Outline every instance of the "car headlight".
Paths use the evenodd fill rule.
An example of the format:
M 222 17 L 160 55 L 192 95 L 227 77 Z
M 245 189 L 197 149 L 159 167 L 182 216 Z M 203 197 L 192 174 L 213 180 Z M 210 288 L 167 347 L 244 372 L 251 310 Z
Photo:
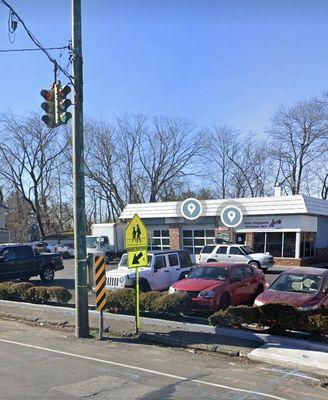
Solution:
M 210 298 L 214 297 L 215 293 L 213 290 L 203 290 L 205 291 L 201 291 L 198 296 L 199 297 Z
M 169 291 L 168 293 L 171 294 L 175 293 L 177 291 L 174 287 L 170 286 Z
M 122 277 L 120 277 L 119 281 L 121 282 L 119 283 L 124 283 L 125 279 L 125 278 L 123 275 Z
M 315 304 L 317 305 L 309 306 L 299 307 L 297 308 L 301 311 L 308 311 L 318 309 L 320 306 L 320 304 Z
M 261 306 L 265 304 L 261 301 L 257 299 L 255 299 L 254 304 L 254 305 L 259 306 Z

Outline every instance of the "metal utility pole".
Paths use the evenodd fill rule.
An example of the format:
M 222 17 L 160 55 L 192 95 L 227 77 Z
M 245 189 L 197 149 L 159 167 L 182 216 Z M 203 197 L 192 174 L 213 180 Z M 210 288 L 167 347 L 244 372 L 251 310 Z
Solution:
M 73 147 L 73 181 L 74 203 L 74 237 L 75 259 L 75 296 L 76 318 L 76 326 L 75 333 L 77 337 L 84 338 L 89 337 L 88 302 L 87 275 L 86 244 L 85 198 L 84 167 L 84 149 L 83 126 L 83 69 L 82 46 L 81 5 L 81 0 L 72 0 L 72 27 L 73 67 L 74 85 L 75 93 L 74 100 L 73 127 L 72 137 Z

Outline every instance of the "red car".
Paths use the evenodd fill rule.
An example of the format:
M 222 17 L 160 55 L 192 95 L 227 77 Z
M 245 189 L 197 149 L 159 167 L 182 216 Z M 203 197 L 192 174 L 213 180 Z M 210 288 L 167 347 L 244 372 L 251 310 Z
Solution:
M 264 290 L 265 282 L 265 276 L 262 271 L 247 264 L 223 263 L 211 263 L 198 266 L 184 279 L 177 282 L 170 287 L 169 293 L 181 292 L 186 293 L 192 298 L 193 306 L 194 311 L 215 311 L 219 309 L 224 309 L 231 305 L 236 305 L 252 301 Z
M 328 307 L 328 269 L 324 269 L 305 267 L 297 267 L 282 273 L 278 277 L 270 286 L 268 290 L 265 291 L 256 298 L 254 304 L 256 306 L 260 306 L 269 303 L 281 303 L 291 305 L 303 310 L 309 310 L 321 307 Z

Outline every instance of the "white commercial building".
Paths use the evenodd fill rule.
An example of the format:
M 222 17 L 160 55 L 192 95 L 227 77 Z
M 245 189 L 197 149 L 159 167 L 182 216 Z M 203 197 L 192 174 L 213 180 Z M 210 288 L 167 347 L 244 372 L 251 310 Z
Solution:
M 189 249 L 193 254 L 198 254 L 204 245 L 213 243 L 217 237 L 239 243 L 245 243 L 259 252 L 269 252 L 274 256 L 277 263 L 287 265 L 307 265 L 322 261 L 328 261 L 328 201 L 302 195 L 282 196 L 277 193 L 275 197 L 267 197 L 205 200 L 201 201 L 202 211 L 198 219 L 192 221 L 183 217 L 181 210 L 181 202 L 164 202 L 127 205 L 120 216 L 121 220 L 128 221 L 137 213 L 143 220 L 149 230 L 150 238 L 150 247 L 154 249 L 177 248 Z M 243 220 L 236 228 L 230 228 L 225 227 L 220 218 L 221 211 L 228 205 L 236 205 L 243 212 Z

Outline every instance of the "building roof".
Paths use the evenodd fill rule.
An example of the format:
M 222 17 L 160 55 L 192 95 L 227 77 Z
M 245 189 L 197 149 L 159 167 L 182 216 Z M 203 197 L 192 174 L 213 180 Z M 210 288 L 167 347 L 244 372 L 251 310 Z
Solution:
M 298 214 L 319 215 L 328 216 L 328 201 L 303 195 L 293 195 L 289 196 L 255 197 L 251 198 L 223 199 L 205 200 L 201 201 L 203 208 L 202 217 L 215 216 L 220 215 L 222 209 L 228 205 L 234 205 L 239 206 L 245 216 L 249 215 L 253 216 L 260 215 L 287 215 Z M 140 218 L 157 218 L 161 217 L 170 218 L 175 218 L 182 217 L 180 209 L 182 201 L 175 201 L 171 202 L 144 203 L 132 204 L 128 204 L 120 215 L 120 219 L 131 219 L 136 212 Z

